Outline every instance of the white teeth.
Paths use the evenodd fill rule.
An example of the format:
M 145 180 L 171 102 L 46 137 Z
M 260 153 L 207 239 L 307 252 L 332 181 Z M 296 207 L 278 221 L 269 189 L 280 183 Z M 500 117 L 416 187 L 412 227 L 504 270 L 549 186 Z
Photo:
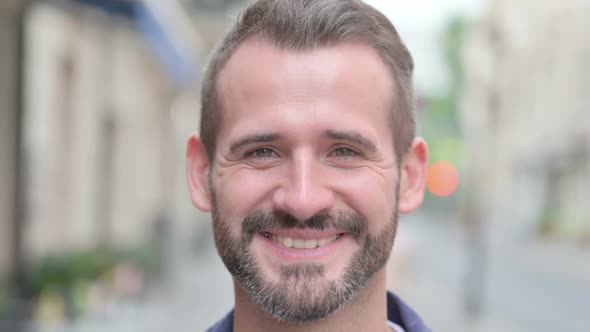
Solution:
M 293 239 L 293 242 L 292 247 L 297 248 L 305 248 L 305 240 L 303 239 Z
M 273 241 L 281 244 L 285 247 L 289 248 L 306 249 L 312 249 L 317 247 L 321 247 L 330 243 L 338 239 L 340 235 L 335 235 L 330 237 L 317 239 L 299 239 L 287 237 L 272 235 L 271 238 Z
M 294 239 L 286 237 L 288 238 L 283 238 L 283 241 L 280 242 L 286 247 L 289 248 L 291 248 L 293 244 L 293 240 Z
M 305 240 L 304 247 L 308 249 L 316 248 L 318 243 L 318 241 L 314 239 L 308 239 L 310 240 Z

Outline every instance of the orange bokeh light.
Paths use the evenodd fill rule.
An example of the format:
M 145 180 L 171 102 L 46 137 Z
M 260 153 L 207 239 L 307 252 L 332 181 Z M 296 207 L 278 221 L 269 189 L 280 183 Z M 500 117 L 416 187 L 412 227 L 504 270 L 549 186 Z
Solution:
M 455 192 L 459 183 L 459 172 L 456 166 L 447 161 L 439 161 L 430 165 L 427 175 L 427 189 L 433 194 L 439 196 L 448 196 Z

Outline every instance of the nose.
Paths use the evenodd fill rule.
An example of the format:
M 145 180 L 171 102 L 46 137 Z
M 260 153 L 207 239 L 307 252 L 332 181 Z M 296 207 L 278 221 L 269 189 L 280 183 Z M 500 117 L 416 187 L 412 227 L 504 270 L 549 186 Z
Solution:
M 279 188 L 274 192 L 273 199 L 274 210 L 289 214 L 301 221 L 306 220 L 319 213 L 331 210 L 335 202 L 335 195 L 328 182 L 326 174 L 318 160 L 311 154 L 306 154 L 302 153 L 293 157 L 287 171 L 287 178 Z

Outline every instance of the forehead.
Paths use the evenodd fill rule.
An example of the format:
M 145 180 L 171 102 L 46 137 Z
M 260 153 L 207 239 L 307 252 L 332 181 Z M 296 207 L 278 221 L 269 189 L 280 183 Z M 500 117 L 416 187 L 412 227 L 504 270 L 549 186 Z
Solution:
M 310 50 L 299 51 L 280 49 L 260 37 L 244 41 L 235 51 L 220 73 L 217 88 L 220 107 L 223 113 L 222 127 L 230 120 L 244 119 L 244 115 L 255 118 L 259 110 L 294 108 L 280 106 L 295 105 L 320 108 L 327 104 L 327 108 L 338 109 L 343 117 L 353 113 L 377 113 L 382 123 L 389 123 L 393 107 L 394 83 L 389 70 L 376 50 L 366 44 L 358 42 L 346 42 Z
M 262 88 L 282 87 L 284 79 L 293 77 L 308 78 L 312 76 L 317 80 L 304 82 L 307 84 L 314 83 L 337 85 L 338 83 L 363 82 L 372 81 L 375 86 L 383 87 L 385 91 L 372 91 L 384 93 L 386 97 L 393 94 L 393 80 L 389 71 L 377 51 L 365 43 L 351 41 L 309 50 L 297 50 L 279 49 L 262 37 L 253 37 L 242 43 L 234 52 L 221 71 L 217 83 L 222 92 L 239 92 L 234 89 L 239 88 L 240 92 L 247 92 Z M 357 84 L 354 89 L 363 89 L 367 91 L 374 86 Z M 310 85 L 311 90 L 320 86 Z M 233 91 L 226 91 L 229 87 Z

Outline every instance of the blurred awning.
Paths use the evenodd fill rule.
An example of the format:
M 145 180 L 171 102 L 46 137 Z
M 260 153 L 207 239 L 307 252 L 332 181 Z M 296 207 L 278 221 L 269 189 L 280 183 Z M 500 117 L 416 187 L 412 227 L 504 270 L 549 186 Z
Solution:
M 85 5 L 96 7 L 105 11 L 109 14 L 114 15 L 126 17 L 130 19 L 135 19 L 135 7 L 137 3 L 135 1 L 115 0 L 74 0 L 74 2 L 79 3 Z
M 185 10 L 177 0 L 142 0 L 137 2 L 136 11 L 136 22 L 139 29 L 156 54 L 158 58 L 178 86 L 182 88 L 190 87 L 197 78 L 198 70 L 198 52 L 197 48 L 198 38 L 194 26 Z
M 184 9 L 177 0 L 143 0 L 135 1 L 113 0 L 73 0 L 77 3 L 98 8 L 109 14 L 128 18 L 136 23 L 137 28 L 151 48 L 159 61 L 171 78 L 179 88 L 188 88 L 197 79 L 198 67 L 198 53 L 197 48 L 198 38 L 194 31 L 194 27 Z

